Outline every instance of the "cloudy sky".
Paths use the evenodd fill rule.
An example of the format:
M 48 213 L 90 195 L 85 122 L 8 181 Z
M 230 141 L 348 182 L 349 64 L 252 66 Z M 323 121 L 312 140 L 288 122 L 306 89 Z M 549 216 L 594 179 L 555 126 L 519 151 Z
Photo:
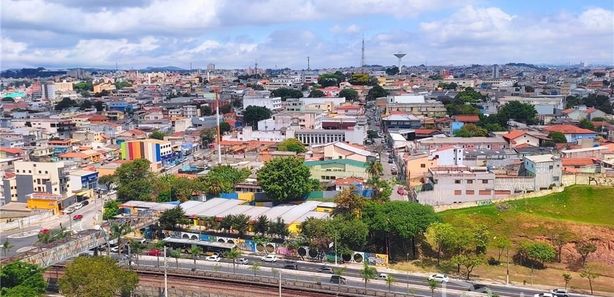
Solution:
M 310 55 L 312 68 L 360 65 L 360 38 L 365 37 L 367 64 L 395 64 L 394 52 L 407 53 L 403 64 L 455 65 L 475 63 L 484 64 L 514 62 L 566 64 L 581 62 L 614 65 L 614 0 L 543 0 L 535 1 L 453 0 L 99 0 L 2 0 L 0 4 L 1 16 L 1 68 L 40 66 L 52 68 L 77 67 L 114 67 L 116 62 L 123 69 L 153 66 L 203 67 L 214 62 L 218 68 L 245 68 L 258 61 L 259 67 L 288 67 L 298 69 L 306 68 L 306 57 Z

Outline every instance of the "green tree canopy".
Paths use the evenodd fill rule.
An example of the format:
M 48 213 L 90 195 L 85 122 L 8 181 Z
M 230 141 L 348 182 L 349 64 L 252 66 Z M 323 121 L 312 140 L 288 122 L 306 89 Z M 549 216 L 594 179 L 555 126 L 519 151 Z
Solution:
M 556 257 L 556 252 L 554 248 L 550 245 L 546 243 L 536 242 L 526 242 L 522 244 L 519 253 L 527 259 L 531 261 L 537 262 L 543 264 L 546 262 L 552 262 Z M 532 270 L 534 268 L 532 264 L 531 266 Z
M 208 116 L 214 114 L 211 107 L 208 105 L 201 105 L 200 107 L 201 115 L 204 116 Z
M 548 136 L 554 143 L 568 143 L 564 134 L 560 132 L 554 131 L 555 132 L 550 132 Z
M 532 104 L 526 103 L 522 103 L 518 101 L 511 101 L 503 105 L 499 110 L 498 115 L 501 121 L 506 123 L 511 119 L 528 124 L 532 124 L 537 122 L 536 118 L 537 112 Z
M 135 289 L 138 282 L 138 277 L 136 273 L 122 269 L 113 259 L 106 257 L 84 257 L 82 256 L 77 258 L 66 267 L 64 274 L 59 281 L 60 289 L 61 293 L 68 297 L 79 297 L 83 296 L 100 297 L 110 297 L 127 294 Z
M 119 90 L 125 88 L 132 87 L 132 85 L 129 81 L 121 80 L 123 81 L 119 81 L 115 82 L 115 86 L 117 90 Z
M 96 109 L 98 112 L 103 111 L 104 111 L 105 107 L 105 106 L 104 102 L 100 101 L 95 101 L 93 104 Z
M 73 84 L 73 89 L 76 91 L 93 91 L 93 85 L 91 81 L 83 81 Z
M 445 105 L 447 112 L 449 115 L 470 114 L 480 114 L 480 113 L 479 109 L 474 106 L 469 104 L 459 103 L 450 103 Z
M 78 102 L 67 97 L 64 97 L 61 101 L 56 104 L 54 108 L 57 111 L 59 111 L 73 107 L 78 107 L 79 105 L 79 103 Z
M 280 202 L 299 200 L 303 199 L 304 196 L 315 188 L 318 182 L 310 178 L 311 176 L 309 168 L 304 163 L 304 159 L 293 157 L 276 158 L 266 163 L 257 173 L 258 181 L 269 198 L 275 201 Z
M 342 215 L 354 217 L 358 217 L 366 203 L 366 199 L 355 192 L 356 189 L 353 187 L 344 189 L 335 196 L 335 200 L 336 206 L 332 214 L 338 215 Z
M 301 98 L 303 97 L 303 93 L 299 90 L 288 88 L 282 88 L 284 87 L 271 91 L 271 97 L 281 97 L 283 102 L 284 101 L 288 98 Z
M 217 195 L 223 192 L 230 192 L 234 191 L 234 186 L 238 183 L 244 181 L 252 172 L 246 168 L 237 169 L 228 165 L 219 165 L 214 167 L 203 177 L 198 179 L 204 184 L 205 191 L 210 195 Z
M 161 131 L 158 130 L 154 130 L 149 136 L 149 138 L 154 139 L 160 140 L 164 140 L 165 133 Z
M 399 74 L 399 68 L 396 66 L 391 66 L 393 67 L 386 68 L 385 72 L 386 72 L 387 75 L 394 75 Z
M 455 97 L 455 99 L 462 101 L 464 103 L 474 104 L 484 100 L 488 97 L 484 95 L 482 95 L 479 91 L 475 91 L 472 87 L 467 87 L 462 91 L 458 93 Z
M 359 96 L 357 91 L 351 88 L 345 88 L 339 92 L 338 96 L 340 97 L 344 97 L 346 100 L 347 101 L 358 101 L 358 98 Z
M 119 202 L 116 200 L 109 200 L 111 201 L 107 201 L 104 205 L 103 216 L 103 220 L 108 220 L 114 217 L 119 214 Z
M 117 188 L 117 196 L 119 201 L 123 202 L 131 200 L 136 200 L 147 201 L 151 200 L 153 187 L 152 186 L 152 181 L 153 175 L 150 169 L 150 162 L 145 159 L 139 159 L 126 163 L 125 163 L 118 167 L 115 173 L 118 185 Z
M 595 130 L 595 128 L 593 124 L 590 120 L 586 119 L 582 119 L 579 123 L 578 127 L 591 130 Z
M 485 129 L 479 127 L 474 124 L 464 124 L 462 128 L 456 131 L 455 130 L 454 136 L 461 137 L 483 137 L 488 135 L 488 131 Z
M 81 110 L 83 110 L 88 109 L 93 107 L 93 105 L 91 101 L 89 100 L 83 100 L 79 106 Z
M 46 283 L 43 277 L 43 271 L 39 266 L 20 261 L 16 261 L 0 267 L 0 295 L 5 296 L 15 296 L 19 297 L 40 296 L 45 292 Z
M 169 209 L 165 210 L 160 216 L 159 221 L 160 227 L 165 230 L 176 230 L 180 224 L 184 224 L 188 223 L 184 210 L 179 206 Z
M 299 153 L 303 153 L 307 151 L 304 144 L 299 140 L 295 138 L 288 138 L 277 144 L 277 150 L 280 151 L 289 151 Z
M 254 127 L 252 128 L 257 129 L 257 121 L 263 120 L 271 118 L 272 112 L 268 108 L 259 106 L 247 106 L 243 112 L 243 120 L 246 126 L 248 125 Z
M 369 91 L 366 97 L 367 102 L 368 101 L 371 101 L 376 99 L 380 97 L 384 97 L 388 95 L 388 91 L 385 90 L 385 89 L 378 85 L 374 85 Z
M 324 97 L 326 96 L 324 92 L 318 89 L 315 89 L 311 91 L 308 97 L 311 98 L 317 98 Z
M 354 73 L 356 74 L 352 74 L 351 79 L 350 77 L 349 82 L 353 85 L 373 85 L 371 86 L 377 85 L 377 79 L 374 77 L 370 77 L 368 74 L 364 73 Z

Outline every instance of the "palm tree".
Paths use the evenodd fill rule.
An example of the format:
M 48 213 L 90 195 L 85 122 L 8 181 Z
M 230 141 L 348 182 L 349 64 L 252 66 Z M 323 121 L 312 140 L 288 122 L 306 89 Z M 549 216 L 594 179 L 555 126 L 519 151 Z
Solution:
M 380 161 L 376 160 L 372 160 L 368 162 L 367 168 L 367 172 L 369 175 L 370 179 L 376 179 L 380 177 L 383 173 L 383 167 Z
M 289 232 L 283 219 L 278 217 L 276 221 L 277 222 L 272 223 L 270 227 L 269 228 L 269 233 L 271 233 L 277 236 L 283 241 L 289 234 Z
M 233 273 L 235 273 L 236 263 L 236 259 L 240 257 L 241 255 L 241 251 L 237 248 L 235 247 L 225 253 L 225 257 L 231 260 L 232 260 L 233 268 Z
M 345 274 L 346 268 L 347 267 L 340 267 L 338 268 L 333 268 L 334 275 L 338 275 L 340 278 L 338 284 L 338 289 L 336 293 L 336 296 L 338 296 L 340 291 L 340 289 L 342 282 L 341 277 Z
M 15 246 L 9 242 L 6 238 L 2 245 L 2 248 L 4 256 L 7 257 L 8 251 L 11 251 L 9 250 Z
M 130 227 L 129 223 L 112 223 L 111 226 L 111 238 L 116 238 L 117 240 L 118 254 L 120 254 L 122 246 L 121 245 L 121 237 L 131 231 L 131 227 Z
M 143 244 L 140 243 L 142 242 L 136 241 L 130 241 L 129 245 L 131 250 L 131 256 L 134 255 L 136 259 L 135 263 L 136 263 L 138 267 L 138 259 L 139 255 L 142 251 L 144 248 Z M 129 259 L 129 263 L 131 266 L 131 259 Z
M 181 254 L 179 251 L 180 250 L 173 250 L 170 252 L 170 256 L 174 258 L 175 258 L 176 262 L 176 266 L 177 270 L 179 268 L 178 265 L 178 258 L 180 258 Z
M 257 218 L 257 219 L 254 225 L 254 232 L 259 233 L 263 236 L 269 231 L 270 221 L 267 216 L 263 215 L 262 215 Z
M 196 259 L 197 257 L 201 252 L 202 251 L 201 248 L 197 247 L 196 245 L 192 245 L 190 252 L 192 255 L 194 263 L 194 267 L 193 270 L 196 270 Z
M 244 214 L 241 214 L 234 216 L 232 222 L 232 229 L 237 231 L 238 233 L 239 238 L 242 238 L 246 231 L 248 230 L 250 217 Z
M 434 293 L 435 289 L 439 286 L 439 283 L 437 281 L 430 279 L 428 280 L 427 281 L 428 285 L 431 290 L 432 296 L 433 297 L 434 297 Z
M 377 277 L 377 271 L 374 267 L 370 267 L 367 263 L 368 262 L 363 262 L 363 269 L 360 270 L 360 274 L 364 281 L 365 293 L 366 295 L 367 285 L 368 281 Z
M 164 241 L 160 240 L 155 243 L 155 248 L 160 251 L 162 251 L 163 250 L 165 245 Z M 157 259 L 157 267 L 160 267 L 160 253 L 158 252 L 156 253 Z
M 258 262 L 254 262 L 251 266 L 250 268 L 253 272 L 255 277 L 257 274 L 257 273 L 260 269 L 260 264 Z
M 232 229 L 234 220 L 234 215 L 228 215 L 224 217 L 220 223 L 220 225 L 221 229 L 225 232 L 230 233 Z
M 387 278 L 385 280 L 388 286 L 389 290 L 390 291 L 391 291 L 391 287 L 392 285 L 395 281 L 394 277 L 391 275 L 387 275 Z

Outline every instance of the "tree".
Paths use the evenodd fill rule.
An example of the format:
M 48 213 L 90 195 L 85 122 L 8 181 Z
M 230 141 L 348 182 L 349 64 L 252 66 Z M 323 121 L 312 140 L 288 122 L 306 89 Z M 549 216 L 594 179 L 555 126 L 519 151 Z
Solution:
M 158 130 L 154 130 L 149 136 L 149 138 L 154 139 L 160 140 L 164 140 L 165 134 L 164 132 Z
M 115 86 L 117 90 L 118 90 L 125 88 L 130 87 L 133 85 L 128 81 L 122 81 L 124 80 L 115 82 Z
M 260 234 L 263 236 L 268 232 L 270 224 L 270 221 L 267 216 L 263 215 L 259 216 L 254 224 L 254 230 L 255 232 Z
M 454 136 L 459 137 L 484 137 L 488 135 L 488 131 L 485 129 L 479 127 L 474 124 L 464 124 L 462 128 L 456 131 L 455 130 Z
M 474 104 L 484 100 L 488 97 L 484 95 L 482 95 L 479 91 L 475 91 L 472 87 L 467 87 L 462 91 L 458 93 L 455 97 L 455 100 L 458 100 L 463 103 Z
M 437 263 L 439 264 L 442 256 L 445 251 L 452 248 L 454 244 L 455 234 L 456 231 L 452 225 L 445 223 L 433 223 L 427 228 L 425 236 L 426 241 L 437 254 Z
M 536 92 L 535 91 L 534 87 L 526 85 L 524 86 L 525 92 L 530 93 Z
M 220 114 L 227 114 L 232 112 L 232 108 L 231 104 L 224 104 L 219 107 L 219 110 Z
M 208 116 L 214 114 L 210 106 L 208 105 L 201 105 L 200 109 L 202 117 L 203 116 Z
M 529 242 L 522 245 L 520 252 L 524 257 L 531 261 L 531 272 L 534 268 L 533 262 L 537 262 L 543 265 L 546 262 L 550 262 L 554 260 L 556 256 L 556 252 L 554 248 L 550 245 L 545 243 L 533 242 L 534 243 Z
M 288 88 L 278 88 L 280 89 L 273 90 L 271 93 L 271 97 L 281 97 L 282 101 L 284 101 L 288 98 L 301 98 L 303 97 L 303 93 L 299 90 Z
M 119 202 L 116 200 L 109 200 L 111 201 L 107 201 L 104 205 L 103 216 L 103 220 L 108 220 L 114 217 L 119 214 Z
M 550 132 L 548 136 L 554 143 L 567 143 L 567 141 L 565 136 L 562 132 L 558 132 L 554 131 L 556 132 Z
M 317 181 L 310 178 L 311 176 L 309 169 L 301 158 L 291 157 L 275 158 L 268 162 L 258 171 L 257 176 L 258 182 L 269 198 L 277 202 L 283 202 L 303 199 L 306 194 L 316 188 Z
M 9 241 L 7 237 L 1 246 L 4 257 L 7 257 L 8 252 L 15 246 L 10 242 Z
M 486 251 L 488 244 L 490 240 L 490 233 L 488 229 L 485 225 L 478 225 L 473 228 L 472 240 L 475 245 L 475 254 L 477 255 L 481 255 L 486 253 Z
M 260 269 L 260 265 L 259 263 L 254 261 L 250 267 L 250 271 L 251 269 L 255 277 L 257 274 L 257 273 Z
M 385 68 L 387 69 L 385 71 L 387 75 L 394 75 L 399 74 L 399 68 L 396 66 L 392 66 L 394 67 Z
M 276 221 L 270 224 L 269 233 L 275 235 L 283 241 L 289 234 L 285 221 L 281 218 L 278 217 Z
M 280 151 L 289 151 L 299 153 L 305 153 L 307 150 L 304 144 L 299 140 L 295 138 L 288 138 L 284 140 L 277 144 L 277 150 Z
M 244 214 L 238 214 L 233 217 L 232 222 L 232 229 L 236 231 L 237 231 L 239 238 L 242 238 L 249 227 L 249 221 L 250 217 Z
M 176 263 L 176 267 L 178 270 L 178 267 L 179 269 L 178 260 L 181 256 L 181 254 L 179 250 L 171 250 L 170 255 L 171 257 L 175 258 Z
M 586 278 L 589 282 L 589 286 L 591 291 L 591 295 L 595 294 L 593 292 L 592 281 L 597 278 L 599 277 L 599 275 L 593 268 L 589 266 L 590 267 L 586 267 L 581 271 L 580 275 L 582 278 Z
M 537 112 L 532 104 L 526 103 L 522 103 L 518 101 L 510 101 L 504 105 L 499 109 L 498 116 L 500 119 L 500 121 L 507 123 L 511 119 L 521 122 L 529 124 L 535 123 L 536 121 Z
M 367 167 L 367 172 L 369 175 L 369 179 L 374 180 L 378 179 L 382 176 L 383 172 L 383 167 L 380 161 L 378 160 L 372 160 L 368 162 Z
M 498 250 L 498 255 L 497 262 L 500 262 L 503 250 L 510 247 L 511 245 L 511 241 L 506 237 L 502 235 L 499 235 L 494 237 L 494 245 Z
M 551 231 L 550 239 L 552 243 L 557 249 L 557 259 L 560 264 L 562 260 L 562 250 L 563 246 L 573 240 L 575 237 L 574 233 L 567 230 L 565 226 L 558 224 L 560 225 L 555 225 Z
M 217 195 L 223 192 L 233 192 L 236 184 L 243 181 L 250 176 L 251 172 L 249 169 L 245 168 L 240 169 L 232 167 L 228 165 L 219 165 L 214 167 L 203 177 L 199 178 L 199 182 L 203 183 L 204 190 L 210 195 Z
M 169 230 L 177 230 L 177 226 L 181 224 L 188 224 L 188 221 L 186 217 L 185 212 L 179 205 L 175 207 L 164 211 L 163 211 L 159 219 L 159 224 L 162 229 Z
M 121 238 L 122 236 L 131 232 L 131 228 L 129 223 L 128 222 L 122 223 L 113 222 L 110 227 L 111 227 L 111 238 L 117 239 L 118 254 L 120 254 L 122 250 Z
M 226 232 L 230 233 L 233 227 L 234 215 L 230 214 L 222 218 L 221 222 L 220 223 L 220 228 Z
M 330 223 L 328 234 L 335 234 L 331 237 L 336 237 L 338 246 L 337 250 L 345 251 L 354 250 L 362 250 L 365 246 L 367 242 L 369 233 L 369 228 L 367 224 L 358 218 L 340 215 L 336 215 Z
M 89 100 L 83 100 L 80 105 L 80 109 L 83 110 L 88 109 L 93 107 L 93 105 L 91 101 Z
M 257 130 L 257 125 L 258 121 L 267 119 L 271 118 L 272 112 L 268 108 L 259 106 L 247 106 L 243 112 L 243 120 L 245 125 L 252 126 L 254 130 Z
M 105 106 L 104 102 L 100 101 L 95 101 L 93 104 L 93 105 L 99 113 L 100 112 L 105 110 Z
M 475 269 L 474 268 L 484 263 L 484 260 L 482 256 L 469 254 L 470 255 L 463 254 L 461 255 L 457 255 L 453 256 L 451 262 L 455 264 L 456 265 L 462 266 L 464 269 L 466 280 L 469 280 L 471 272 Z
M 241 250 L 235 247 L 225 253 L 224 256 L 230 260 L 232 260 L 233 268 L 233 273 L 236 273 L 236 259 L 237 259 L 242 255 Z
M 54 108 L 57 111 L 61 111 L 68 108 L 75 107 L 79 106 L 79 105 L 76 101 L 71 99 L 67 97 L 64 97 L 61 101 L 56 104 Z
M 579 123 L 579 127 L 582 128 L 591 130 L 595 130 L 595 128 L 593 124 L 590 120 L 586 119 L 582 119 Z
M 193 269 L 195 270 L 196 268 L 196 260 L 198 256 L 202 251 L 203 250 L 199 247 L 195 245 L 192 245 L 190 250 L 190 254 L 192 255 L 194 267 Z
M 336 206 L 332 213 L 335 215 L 346 215 L 354 217 L 358 217 L 362 209 L 365 205 L 366 201 L 361 195 L 356 194 L 356 190 L 354 187 L 350 187 L 344 189 L 335 196 L 335 200 Z
M 231 125 L 229 123 L 225 122 L 221 122 L 220 125 L 220 134 L 224 134 L 231 131 L 232 129 Z
M 103 185 L 107 190 L 110 190 L 112 184 L 116 182 L 116 176 L 111 174 L 107 175 L 104 175 L 99 177 L 98 179 L 98 183 L 99 185 Z
M 323 91 L 316 89 L 315 89 L 311 91 L 308 97 L 311 98 L 316 98 L 325 97 L 326 95 Z
M 59 283 L 61 293 L 68 297 L 92 296 L 99 297 L 110 297 L 120 295 L 127 295 L 135 289 L 138 282 L 138 275 L 134 272 L 128 271 L 121 268 L 112 258 L 97 256 L 95 257 L 78 257 L 65 268 L 64 275 L 60 278 Z
M 445 105 L 448 115 L 469 114 L 480 114 L 480 110 L 473 106 L 473 105 L 461 103 L 450 103 L 452 104 L 447 104 Z
M 590 254 L 596 252 L 597 248 L 595 244 L 589 241 L 580 241 L 575 244 L 575 248 L 579 255 L 580 253 L 582 266 L 585 266 L 586 262 L 587 259 Z
M 368 281 L 377 277 L 377 272 L 376 268 L 369 266 L 366 261 L 364 262 L 363 263 L 363 267 L 360 271 L 361 276 L 364 281 L 365 292 L 366 292 L 367 286 Z
M 43 271 L 39 266 L 21 261 L 17 261 L 1 266 L 0 268 L 0 295 L 5 296 L 20 296 L 18 297 L 41 296 L 45 291 L 46 283 L 43 277 Z
M 385 97 L 388 95 L 388 91 L 385 90 L 385 89 L 378 85 L 375 85 L 369 90 L 366 96 L 366 100 L 368 101 L 372 101 L 380 97 Z
M 328 73 L 320 75 L 318 79 L 318 84 L 323 87 L 336 86 L 338 86 L 341 81 L 345 80 L 345 76 L 340 72 L 335 72 L 337 73 Z
M 304 238 L 310 248 L 316 250 L 321 254 L 323 252 L 328 249 L 330 243 L 334 241 L 334 235 L 331 234 L 332 225 L 329 220 L 310 217 L 303 221 L 300 228 L 302 237 Z
M 428 278 L 427 283 L 431 291 L 432 295 L 432 297 L 434 297 L 434 294 L 435 288 L 436 290 L 439 285 L 439 284 L 436 280 L 430 279 L 429 280 Z
M 565 290 L 567 290 L 568 285 L 572 278 L 571 274 L 567 273 L 563 273 L 562 276 L 564 280 L 565 286 Z
M 345 88 L 339 92 L 338 96 L 340 97 L 344 97 L 346 100 L 347 101 L 358 101 L 358 98 L 359 96 L 357 91 L 351 88 Z
M 370 77 L 368 74 L 364 73 L 354 73 L 356 74 L 352 74 L 350 80 L 349 78 L 349 82 L 353 85 L 372 85 L 372 86 L 377 84 L 377 79 L 374 77 Z
M 152 173 L 150 170 L 150 162 L 146 159 L 139 159 L 126 163 L 125 163 L 116 169 L 115 175 L 117 178 L 118 185 L 117 190 L 117 197 L 120 202 L 124 202 L 130 200 L 135 200 L 146 201 L 151 200 L 153 187 L 152 186 Z
M 138 257 L 145 247 L 144 246 L 140 241 L 135 240 L 131 240 L 128 245 L 130 248 L 130 252 L 131 252 L 130 256 L 131 257 L 134 255 L 136 260 L 137 265 L 138 267 Z M 132 263 L 132 259 L 130 258 L 129 260 L 129 265 L 133 264 Z
M 389 291 L 391 291 L 391 287 L 394 282 L 395 282 L 395 278 L 391 275 L 387 275 L 386 280 L 385 278 L 386 283 L 388 286 Z

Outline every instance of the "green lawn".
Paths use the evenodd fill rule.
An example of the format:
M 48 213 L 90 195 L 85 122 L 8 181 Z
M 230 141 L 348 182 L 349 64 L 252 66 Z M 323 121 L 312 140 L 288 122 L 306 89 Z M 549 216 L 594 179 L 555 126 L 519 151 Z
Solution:
M 614 187 L 576 186 L 567 187 L 563 192 L 551 194 L 541 197 L 506 202 L 498 204 L 446 211 L 440 213 L 441 218 L 445 221 L 455 225 L 463 226 L 471 223 L 484 224 L 504 233 L 520 235 L 519 233 L 526 235 L 533 233 L 542 233 L 538 230 L 557 221 L 600 225 L 605 226 L 614 226 Z

